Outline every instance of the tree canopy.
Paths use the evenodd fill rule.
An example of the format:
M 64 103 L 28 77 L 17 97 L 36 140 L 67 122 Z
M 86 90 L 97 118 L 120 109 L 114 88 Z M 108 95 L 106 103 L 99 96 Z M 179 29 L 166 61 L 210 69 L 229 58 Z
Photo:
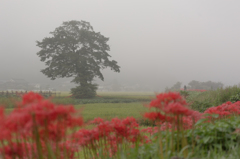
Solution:
M 96 90 L 96 88 L 93 88 L 92 82 L 95 77 L 99 78 L 102 80 L 104 80 L 101 70 L 108 67 L 112 70 L 116 72 L 120 72 L 120 67 L 118 66 L 116 61 L 108 59 L 111 57 L 107 52 L 111 50 L 107 43 L 109 39 L 98 32 L 95 32 L 89 22 L 83 21 L 79 21 L 71 20 L 73 21 L 64 22 L 61 26 L 57 27 L 54 31 L 49 33 L 53 36 L 51 37 L 46 37 L 41 41 L 37 41 L 37 46 L 42 49 L 36 54 L 41 58 L 39 59 L 45 63 L 47 67 L 40 71 L 45 75 L 53 80 L 57 78 L 73 77 L 72 83 L 73 82 L 79 85 L 78 92 L 82 88 L 88 89 L 92 88 Z M 76 95 L 76 91 L 72 91 L 74 95 Z

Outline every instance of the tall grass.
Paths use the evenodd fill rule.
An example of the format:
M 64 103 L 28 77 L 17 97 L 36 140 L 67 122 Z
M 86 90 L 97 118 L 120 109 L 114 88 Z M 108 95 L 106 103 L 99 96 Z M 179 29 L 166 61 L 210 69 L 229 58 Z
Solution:
M 198 93 L 193 93 L 191 92 L 189 97 L 187 99 L 188 103 L 190 103 L 191 107 L 194 109 L 202 112 L 208 108 L 214 106 L 220 105 L 228 101 L 230 101 L 231 97 L 239 93 L 240 93 L 240 88 L 236 86 L 229 86 L 231 87 L 224 88 L 220 88 L 216 90 L 212 90 L 204 92 Z

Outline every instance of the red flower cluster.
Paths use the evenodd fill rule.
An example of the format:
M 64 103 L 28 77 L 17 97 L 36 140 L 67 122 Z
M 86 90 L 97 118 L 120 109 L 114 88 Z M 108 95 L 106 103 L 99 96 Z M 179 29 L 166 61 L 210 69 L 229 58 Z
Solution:
M 232 104 L 229 100 L 228 102 L 224 103 L 221 105 L 214 107 L 209 108 L 203 113 L 208 114 L 219 114 L 219 118 L 225 117 L 229 115 L 239 115 L 240 113 L 240 101 L 233 103 Z
M 17 157 L 22 158 L 23 154 L 28 155 L 38 153 L 34 151 L 40 151 L 47 156 L 47 147 L 45 150 L 45 147 L 49 146 L 53 149 L 58 149 L 59 144 L 65 140 L 67 133 L 68 129 L 71 128 L 78 127 L 83 125 L 83 121 L 82 117 L 73 117 L 76 112 L 73 106 L 65 106 L 61 105 L 57 106 L 48 100 L 44 100 L 43 97 L 36 93 L 30 92 L 22 97 L 22 102 L 8 115 L 4 115 L 3 111 L 4 110 L 0 109 L 0 139 L 2 143 L 7 143 L 1 150 L 2 153 L 11 158 L 14 156 Z M 37 148 L 32 152 L 27 152 L 27 148 L 23 149 L 23 145 L 30 144 L 31 146 Z M 28 150 L 31 151 L 31 149 Z
M 180 94 L 176 92 L 167 92 L 169 93 L 164 93 L 156 95 L 156 99 L 152 100 L 149 106 L 148 106 L 151 110 L 151 108 L 155 108 L 155 111 L 151 112 L 148 112 L 143 115 L 146 118 L 150 120 L 155 121 L 161 122 L 160 125 L 162 125 L 162 130 L 164 130 L 167 128 L 171 128 L 171 124 L 170 126 L 169 123 L 179 124 L 179 120 L 183 120 L 187 123 L 184 123 L 184 128 L 191 128 L 191 127 L 193 123 L 192 117 L 193 118 L 197 120 L 200 118 L 201 114 L 194 111 L 186 107 L 187 105 L 186 101 L 182 98 Z
M 168 104 L 173 103 L 178 103 L 184 105 L 186 105 L 187 104 L 185 100 L 183 99 L 179 93 L 173 92 L 169 92 L 167 93 L 163 93 L 156 95 L 156 99 L 152 100 L 149 106 L 149 108 L 153 108 L 162 109 L 168 105 Z
M 90 123 L 94 124 L 92 123 L 97 124 L 95 128 L 89 130 L 87 129 L 81 129 L 73 135 L 73 143 L 75 143 L 85 149 L 84 153 L 85 151 L 86 153 L 86 149 L 96 149 L 100 147 L 104 149 L 106 154 L 103 155 L 109 155 L 114 156 L 121 146 L 118 145 L 124 145 L 124 146 L 135 143 L 137 141 L 144 141 L 144 137 L 140 134 L 139 126 L 137 122 L 134 118 L 130 117 L 126 118 L 122 120 L 117 118 L 114 118 L 110 121 L 105 121 L 101 118 L 97 118 Z

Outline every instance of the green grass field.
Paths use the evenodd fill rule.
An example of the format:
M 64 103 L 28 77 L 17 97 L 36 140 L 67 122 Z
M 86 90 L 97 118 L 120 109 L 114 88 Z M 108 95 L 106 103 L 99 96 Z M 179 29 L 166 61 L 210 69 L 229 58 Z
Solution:
M 103 118 L 109 120 L 115 117 L 121 118 L 132 117 L 136 118 L 138 119 L 142 117 L 142 113 L 147 111 L 149 109 L 147 108 L 143 105 L 148 103 L 133 102 L 135 103 L 101 103 L 87 104 L 75 105 L 75 107 L 83 117 L 85 122 L 86 121 L 92 120 L 97 117 Z M 10 108 L 8 109 L 6 109 L 6 113 L 9 113 L 14 109 Z
M 131 116 L 135 118 L 141 118 L 142 115 L 141 114 L 146 111 L 148 110 L 144 105 L 144 103 L 141 103 L 138 102 L 134 103 L 97 103 L 93 104 L 77 105 L 75 107 L 76 109 L 81 110 L 81 113 L 85 121 L 88 121 L 93 119 L 97 117 L 100 117 L 106 119 L 110 119 L 115 117 L 122 118 L 129 117 Z
M 93 119 L 97 117 L 108 119 L 115 118 L 113 117 L 123 118 L 131 116 L 135 118 L 141 118 L 143 112 L 147 111 L 147 109 L 144 105 L 150 102 L 143 102 L 145 103 L 139 102 L 134 102 L 132 103 L 99 103 L 89 104 L 79 105 L 75 105 L 76 108 L 82 110 L 81 114 L 83 115 L 85 121 L 88 121 Z M 121 99 L 130 99 L 149 100 L 149 101 L 155 97 L 155 94 L 152 92 L 97 92 L 97 96 L 98 95 L 106 99 L 106 98 Z

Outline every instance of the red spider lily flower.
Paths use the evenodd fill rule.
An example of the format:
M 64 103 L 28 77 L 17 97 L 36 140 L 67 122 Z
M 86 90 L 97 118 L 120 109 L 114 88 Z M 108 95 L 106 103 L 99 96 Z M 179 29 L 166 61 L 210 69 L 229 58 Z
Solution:
M 130 129 L 129 132 L 130 135 L 128 136 L 127 140 L 133 143 L 134 143 L 138 140 L 141 139 L 140 134 L 140 130 L 138 129 Z
M 184 116 L 188 116 L 192 114 L 192 110 L 189 109 L 183 106 L 182 104 L 178 103 L 171 103 L 169 104 L 164 108 L 164 112 L 167 114 L 180 115 Z
M 28 93 L 23 95 L 22 100 L 22 105 L 24 105 L 29 104 L 34 102 L 38 102 L 42 100 L 43 100 L 43 98 L 40 94 L 32 92 L 30 92 Z
M 132 117 L 128 117 L 122 120 L 123 124 L 131 126 L 138 126 L 136 119 Z
M 74 158 L 75 153 L 79 151 L 79 146 L 74 145 L 68 141 L 64 142 L 59 144 L 60 152 L 60 158 L 63 159 L 67 158 L 70 159 L 74 159 L 75 157 Z M 66 152 L 68 153 L 65 153 Z
M 98 124 L 104 122 L 104 119 L 103 119 L 99 117 L 98 117 L 93 120 L 88 123 L 90 124 Z
M 110 122 L 108 121 L 104 121 L 106 122 L 99 123 L 97 126 L 97 127 L 99 131 L 99 136 L 104 137 L 104 136 L 108 136 L 113 130 L 113 124 Z
M 83 125 L 83 121 L 82 117 L 75 117 L 72 115 L 76 112 L 72 106 L 56 106 L 48 101 L 40 101 L 40 102 L 27 105 L 27 106 L 20 108 L 16 108 L 8 117 L 5 122 L 6 128 L 11 131 L 14 132 L 31 132 L 32 129 L 34 124 L 33 123 L 33 116 L 34 114 L 35 121 L 40 130 L 42 129 L 49 128 L 49 125 L 53 126 L 60 125 L 64 127 L 64 132 L 68 128 L 79 126 Z M 50 130 L 45 130 L 48 131 Z
M 6 122 L 5 118 L 4 109 L 3 107 L 0 107 L 0 131 L 1 129 L 0 134 L 0 140 L 9 139 L 11 138 L 11 133 L 10 135 L 9 129 L 8 131 L 5 127 L 5 120 Z
M 4 119 L 5 114 L 4 113 L 4 107 L 0 106 L 0 121 L 3 117 Z
M 124 119 L 113 118 L 111 121 L 106 121 L 95 119 L 94 123 L 96 124 L 98 122 L 97 126 L 91 130 L 88 130 L 82 129 L 75 133 L 72 138 L 74 143 L 78 143 L 81 147 L 86 148 L 96 149 L 99 148 L 99 144 L 102 143 L 104 147 L 102 147 L 105 151 L 110 153 L 104 154 L 107 155 L 111 154 L 111 156 L 115 155 L 119 148 L 119 145 L 123 144 L 124 142 L 133 143 L 137 141 L 143 142 L 144 138 L 142 136 L 139 129 L 138 128 L 138 124 L 135 119 L 131 117 L 128 117 Z
M 148 133 L 151 135 L 153 134 L 153 128 L 152 127 L 148 127 L 148 128 L 141 129 L 141 132 Z
M 166 120 L 166 116 L 162 115 L 160 112 L 147 112 L 143 115 L 144 117 L 145 118 L 146 118 L 152 121 L 158 121 L 156 120 L 165 121 Z
M 20 143 L 11 143 L 11 145 L 4 146 L 0 151 L 3 153 L 1 154 L 4 154 L 6 158 L 23 158 L 24 154 L 24 148 L 23 150 L 24 145 Z
M 174 124 L 176 128 L 176 124 L 177 123 L 179 123 L 179 120 L 183 122 L 183 128 L 186 129 L 192 128 L 193 124 L 198 120 L 202 118 L 202 113 L 197 112 L 190 109 L 186 107 L 187 103 L 186 103 L 185 99 L 183 99 L 179 93 L 173 92 L 167 92 L 169 93 L 164 93 L 158 94 L 156 99 L 152 100 L 149 106 L 147 107 L 151 108 L 153 107 L 157 109 L 153 112 L 148 112 L 143 115 L 143 117 L 156 122 L 155 124 L 158 125 L 158 129 L 160 129 L 156 131 L 163 130 L 167 130 L 167 128 L 170 132 L 172 129 L 172 124 Z M 177 125 L 177 126 L 181 126 L 179 125 Z
M 84 125 L 84 122 L 83 117 L 70 117 L 72 118 L 68 118 L 68 120 L 66 122 L 67 126 L 70 128 L 76 127 Z
M 91 130 L 83 129 L 81 129 L 76 133 L 73 135 L 75 139 L 75 141 L 76 141 L 82 146 L 87 146 L 92 145 L 93 147 L 92 143 L 93 145 L 94 141 L 98 141 L 99 139 L 99 132 L 97 128 L 95 128 Z
M 49 141 L 48 140 L 52 141 L 56 141 L 60 142 L 64 137 L 66 135 L 66 131 L 64 125 L 56 124 L 51 124 L 49 125 L 45 128 L 39 128 L 39 134 L 41 139 L 45 141 Z
M 150 138 L 148 136 L 144 135 L 143 137 L 144 139 L 144 143 L 146 143 L 147 144 L 152 142 Z
M 65 135 L 68 128 L 78 127 L 83 125 L 83 117 L 75 117 L 74 115 L 76 111 L 73 106 L 66 106 L 60 105 L 58 106 L 54 104 L 47 100 L 44 100 L 41 96 L 31 92 L 25 95 L 24 95 L 22 104 L 26 104 L 16 108 L 5 118 L 2 124 L 0 120 L 0 126 L 5 131 L 1 131 L 0 134 L 5 135 L 5 137 L 8 132 L 10 137 L 12 133 L 13 134 L 18 132 L 21 136 L 26 138 L 33 135 L 32 132 L 34 125 L 38 127 L 38 130 L 43 140 L 47 137 L 51 137 L 48 139 L 57 140 L 61 140 Z
M 201 113 L 197 111 L 192 111 L 190 117 L 196 122 L 200 119 L 204 118 L 203 117 L 203 113 Z
M 121 123 L 115 123 L 114 126 L 113 126 L 118 136 L 127 137 L 128 133 L 127 131 L 127 127 Z
M 156 95 L 156 99 L 151 101 L 149 108 L 150 106 L 150 108 L 153 107 L 161 109 L 165 106 L 169 104 L 169 103 L 173 103 L 177 102 L 182 104 L 185 105 L 186 105 L 186 101 L 182 98 L 180 94 L 176 92 L 170 92 L 166 93 L 163 93 Z
M 240 101 L 233 103 L 232 103 L 228 101 L 229 102 L 224 103 L 221 105 L 214 107 L 209 108 L 203 113 L 208 114 L 219 114 L 219 118 L 225 117 L 233 114 L 240 114 Z

